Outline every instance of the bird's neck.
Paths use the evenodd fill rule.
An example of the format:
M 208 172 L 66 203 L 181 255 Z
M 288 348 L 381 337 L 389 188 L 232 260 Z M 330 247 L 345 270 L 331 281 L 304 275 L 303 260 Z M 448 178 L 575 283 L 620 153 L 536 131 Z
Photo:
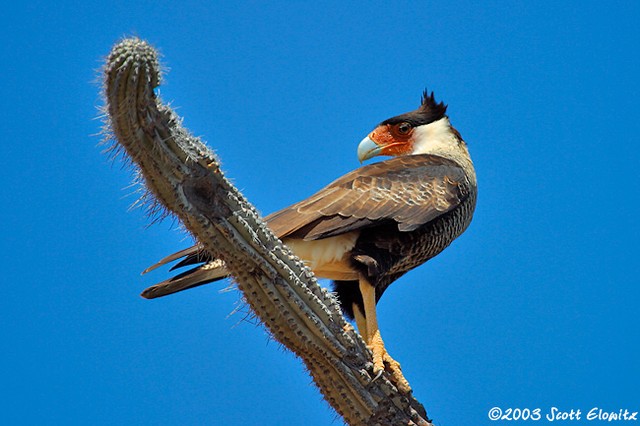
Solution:
M 476 180 L 473 164 L 466 144 L 459 133 L 451 125 L 449 120 L 446 116 L 441 119 L 432 123 L 416 128 L 417 135 L 414 147 L 413 154 L 428 154 L 435 155 L 449 159 L 455 162 L 461 166 L 471 181 L 475 184 Z

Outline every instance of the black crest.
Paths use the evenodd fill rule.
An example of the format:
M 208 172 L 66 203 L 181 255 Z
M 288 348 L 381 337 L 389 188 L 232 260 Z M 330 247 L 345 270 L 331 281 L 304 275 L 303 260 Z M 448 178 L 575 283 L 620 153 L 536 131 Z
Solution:
M 436 102 L 433 91 L 432 91 L 430 95 L 426 88 L 423 93 L 421 105 L 419 110 L 428 111 L 435 115 L 441 118 L 445 115 L 447 107 L 443 102 Z
M 436 121 L 444 117 L 446 112 L 447 106 L 442 102 L 438 103 L 435 99 L 433 92 L 429 93 L 426 89 L 423 93 L 421 104 L 419 108 L 414 111 L 393 117 L 382 122 L 381 124 L 395 124 L 403 122 L 408 122 L 414 127 L 431 123 Z

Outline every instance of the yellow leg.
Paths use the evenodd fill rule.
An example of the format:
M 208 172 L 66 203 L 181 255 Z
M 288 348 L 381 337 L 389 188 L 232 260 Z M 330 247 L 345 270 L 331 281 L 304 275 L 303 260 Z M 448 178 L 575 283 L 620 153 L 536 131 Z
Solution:
M 361 278 L 359 282 L 359 286 L 363 299 L 366 329 L 364 337 L 366 343 L 372 351 L 373 355 L 374 371 L 376 374 L 384 369 L 383 355 L 385 352 L 384 344 L 381 338 L 378 326 L 377 319 L 375 301 L 375 289 L 366 279 Z
M 368 338 L 366 322 L 364 314 L 358 305 L 354 303 L 352 306 L 353 311 L 356 322 L 357 327 L 359 332 L 366 342 Z
M 359 286 L 363 298 L 364 310 L 364 318 L 360 318 L 356 315 L 356 321 L 359 331 L 373 354 L 374 374 L 378 374 L 383 371 L 385 362 L 388 365 L 395 382 L 403 392 L 407 392 L 411 390 L 410 386 L 402 374 L 400 364 L 392 358 L 387 352 L 380 334 L 377 319 L 375 296 L 375 287 L 368 282 L 364 277 L 360 277 Z M 359 310 L 354 309 L 354 313 L 362 314 Z M 361 323 L 364 323 L 364 331 L 361 327 Z

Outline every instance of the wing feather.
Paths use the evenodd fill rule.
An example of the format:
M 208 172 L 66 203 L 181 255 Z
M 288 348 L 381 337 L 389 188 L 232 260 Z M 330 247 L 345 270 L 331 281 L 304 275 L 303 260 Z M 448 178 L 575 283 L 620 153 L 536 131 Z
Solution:
M 424 154 L 396 158 L 365 166 L 343 176 L 309 198 L 271 215 L 266 218 L 269 226 L 280 238 L 288 237 L 303 238 L 309 240 L 323 238 L 375 225 L 376 223 L 394 221 L 400 231 L 412 231 L 458 206 L 469 194 L 470 184 L 461 167 L 452 161 L 438 156 Z
M 452 161 L 441 157 L 424 154 L 394 158 L 362 167 L 343 176 L 307 199 L 270 215 L 265 218 L 272 231 L 281 239 L 288 237 L 310 240 L 320 239 L 367 228 L 383 223 L 396 223 L 400 231 L 407 232 L 415 230 L 441 215 L 452 210 L 468 197 L 471 188 L 469 180 L 462 169 Z M 205 264 L 149 288 L 142 295 L 147 298 L 155 298 L 193 287 L 222 278 L 228 273 L 222 261 L 214 259 L 199 244 L 167 257 L 149 268 L 145 272 L 178 259 L 183 258 L 174 268 L 205 262 Z

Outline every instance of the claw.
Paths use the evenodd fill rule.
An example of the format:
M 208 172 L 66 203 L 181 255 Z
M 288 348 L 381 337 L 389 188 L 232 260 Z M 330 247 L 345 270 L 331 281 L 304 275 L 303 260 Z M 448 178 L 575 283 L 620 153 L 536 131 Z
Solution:
M 407 380 L 405 379 L 401 369 L 401 365 L 396 361 L 385 351 L 384 360 L 388 365 L 395 383 L 401 392 L 408 393 L 412 391 L 412 390 Z
M 399 390 L 404 393 L 408 393 L 412 390 L 407 380 L 405 379 L 401 369 L 401 365 L 390 356 L 386 350 L 378 329 L 369 343 L 369 348 L 373 354 L 374 374 L 376 374 L 375 378 L 371 381 L 377 380 L 385 370 L 385 364 Z
M 371 381 L 371 383 L 375 382 L 376 381 L 383 375 L 384 371 L 382 368 L 381 370 L 379 370 L 375 376 Z M 374 373 L 375 371 L 375 366 L 374 368 Z

